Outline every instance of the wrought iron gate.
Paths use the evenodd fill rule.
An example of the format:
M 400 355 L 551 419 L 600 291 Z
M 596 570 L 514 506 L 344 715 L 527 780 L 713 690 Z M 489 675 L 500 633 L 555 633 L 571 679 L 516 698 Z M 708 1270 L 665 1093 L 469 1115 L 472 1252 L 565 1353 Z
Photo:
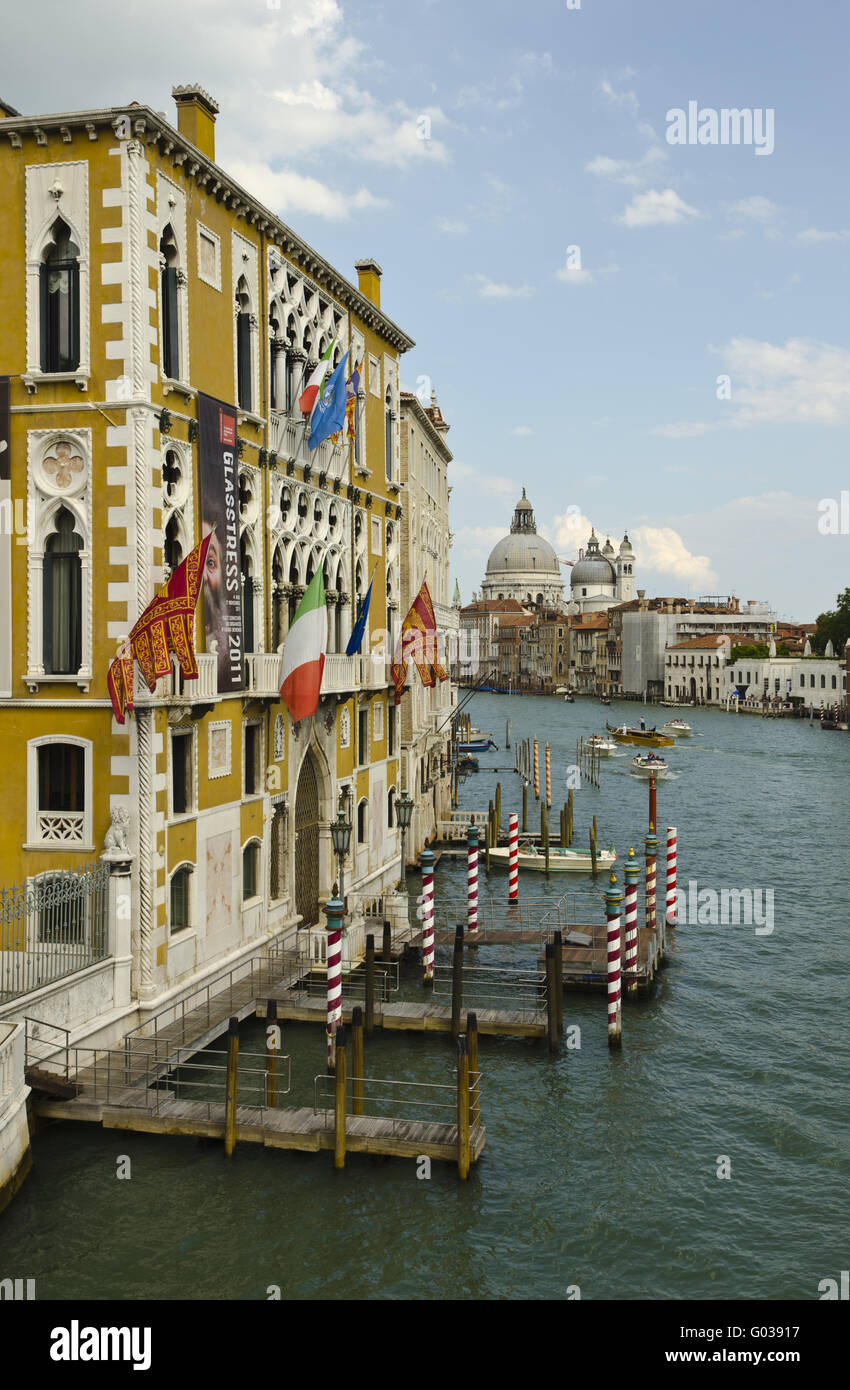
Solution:
M 295 812 L 295 898 L 296 910 L 302 917 L 302 926 L 311 926 L 319 921 L 319 792 L 315 763 L 312 753 L 308 753 L 302 766 L 298 781 Z

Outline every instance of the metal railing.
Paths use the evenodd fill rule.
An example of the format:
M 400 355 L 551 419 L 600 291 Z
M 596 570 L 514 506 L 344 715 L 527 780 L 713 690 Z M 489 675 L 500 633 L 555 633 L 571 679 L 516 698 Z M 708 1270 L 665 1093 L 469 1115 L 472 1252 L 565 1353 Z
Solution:
M 389 1002 L 391 997 L 399 988 L 399 962 L 390 962 L 376 961 L 374 973 L 374 998 L 376 1002 Z M 365 1001 L 366 987 L 366 972 L 363 968 L 343 974 L 341 984 L 343 999 Z M 311 997 L 327 997 L 327 977 L 324 971 L 321 975 L 308 975 L 293 987 L 293 994 Z
M 464 1011 L 476 1008 L 535 1013 L 545 1012 L 547 1003 L 547 983 L 545 973 L 534 969 L 524 970 L 507 969 L 500 966 L 476 965 L 464 965 L 462 995 Z M 450 1000 L 452 996 L 453 972 L 451 965 L 435 964 L 433 997 Z
M 108 956 L 108 887 L 110 872 L 108 864 L 97 862 L 88 866 L 79 866 L 76 871 L 51 870 L 33 879 L 24 888 L 0 889 L 0 1003 L 19 997 L 94 964 Z
M 424 1083 L 348 1076 L 346 1086 L 346 1116 L 354 1117 L 354 1083 L 362 1091 L 362 1115 L 390 1120 L 392 1135 L 396 1134 L 398 1126 L 419 1122 L 452 1125 L 457 1123 L 457 1083 Z M 314 1113 L 323 1116 L 324 1129 L 333 1129 L 334 1122 L 335 1078 L 325 1073 L 314 1076 Z M 470 1074 L 470 1093 L 471 1107 L 480 1106 L 481 1082 L 480 1071 Z
M 159 1115 L 167 1103 L 186 1101 L 205 1105 L 207 1120 L 220 1117 L 213 1114 L 213 1106 L 221 1113 L 225 1103 L 227 1050 L 205 1049 L 199 1061 L 181 1061 L 157 1080 L 151 1099 L 153 1112 Z M 275 1081 L 275 1106 L 268 1106 L 268 1085 L 269 1071 L 266 1054 L 247 1052 L 240 1049 L 238 1058 L 237 1101 L 239 1109 L 256 1109 L 261 1124 L 265 1110 L 279 1108 L 279 1097 L 288 1095 L 291 1089 L 291 1058 L 289 1054 L 278 1054 Z
M 513 903 L 508 902 L 506 890 L 503 896 L 481 895 L 479 879 L 478 920 L 478 938 L 483 941 L 489 932 L 543 933 L 556 929 L 567 930 L 578 922 L 576 894 L 564 895 L 560 899 L 524 897 Z M 445 897 L 441 895 L 435 902 L 435 929 L 440 931 L 451 930 L 458 924 L 466 926 L 468 918 L 468 905 L 466 897 Z
M 291 977 L 295 984 L 310 967 L 310 960 L 302 952 L 272 948 L 260 955 L 243 962 L 200 986 L 180 1000 L 168 1005 L 126 1034 L 124 1040 L 125 1051 L 143 1050 L 151 1052 L 155 1058 L 167 1057 L 175 1045 L 183 1046 L 204 1031 L 232 1014 L 234 1010 L 266 996 L 271 990 Z M 168 1036 L 162 1036 L 167 1028 Z

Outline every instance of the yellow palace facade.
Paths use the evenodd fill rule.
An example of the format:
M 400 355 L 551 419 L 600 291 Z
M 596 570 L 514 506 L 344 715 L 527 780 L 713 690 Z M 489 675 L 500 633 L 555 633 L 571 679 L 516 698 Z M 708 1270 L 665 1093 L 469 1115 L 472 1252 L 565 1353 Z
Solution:
M 386 653 L 400 625 L 400 356 L 413 342 L 381 309 L 378 263 L 361 260 L 353 285 L 214 162 L 216 103 L 199 87 L 175 88 L 176 123 L 144 105 L 27 118 L 0 104 L 0 245 L 4 266 L 0 355 L 0 750 L 4 770 L 0 886 L 19 889 L 98 860 L 106 842 L 130 861 L 128 988 L 119 999 L 105 982 L 75 994 L 41 983 L 41 1012 L 75 1031 L 97 1017 L 107 1032 L 141 1007 L 141 1016 L 264 947 L 314 929 L 307 949 L 319 950 L 323 906 L 338 872 L 328 827 L 342 803 L 353 826 L 345 889 L 366 896 L 392 890 L 399 877 L 399 738 Z M 201 394 L 235 409 L 241 660 L 227 681 L 201 596 L 196 623 L 199 679 L 182 681 L 178 667 L 150 693 L 136 671 L 136 709 L 123 726 L 115 721 L 106 687 L 106 671 L 143 609 L 205 532 L 198 421 Z M 280 651 L 303 589 L 321 565 L 328 602 L 330 643 L 317 715 L 295 727 L 279 698 Z M 361 363 L 355 436 L 309 449 L 297 399 L 314 365 L 332 342 L 332 362 Z M 370 617 L 360 655 L 344 655 L 356 611 L 375 571 Z M 4 956 L 33 944 L 6 931 Z

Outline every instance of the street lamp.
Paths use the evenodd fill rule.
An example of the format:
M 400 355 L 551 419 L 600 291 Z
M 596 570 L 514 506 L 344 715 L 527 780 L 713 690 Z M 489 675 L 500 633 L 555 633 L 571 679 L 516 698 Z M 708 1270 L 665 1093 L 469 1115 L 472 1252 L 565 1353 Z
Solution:
M 344 861 L 349 849 L 352 829 L 351 823 L 346 819 L 345 809 L 341 806 L 338 812 L 337 820 L 331 823 L 330 828 L 333 847 L 339 862 L 339 898 L 344 902 L 345 898 L 344 887 Z
M 396 819 L 401 832 L 401 870 L 400 889 L 402 893 L 406 892 L 406 835 L 410 826 L 413 808 L 413 802 L 405 788 L 396 802 Z

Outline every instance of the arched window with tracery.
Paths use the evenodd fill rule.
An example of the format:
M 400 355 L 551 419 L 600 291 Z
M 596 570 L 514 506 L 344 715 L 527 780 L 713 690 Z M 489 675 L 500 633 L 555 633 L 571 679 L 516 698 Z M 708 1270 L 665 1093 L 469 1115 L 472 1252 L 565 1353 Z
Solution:
M 176 380 L 180 378 L 179 292 L 178 276 L 179 252 L 173 229 L 169 223 L 164 229 L 160 241 L 160 273 L 163 352 L 162 357 L 162 369 L 166 377 Z
M 83 549 L 83 538 L 76 532 L 74 515 L 63 505 L 57 511 L 53 530 L 45 541 L 43 581 L 43 663 L 45 672 L 53 674 L 73 674 L 79 670 L 81 663 L 82 631 L 82 572 L 79 552 Z
M 40 337 L 41 369 L 45 372 L 74 371 L 80 364 L 80 280 L 79 249 L 73 240 L 70 229 L 62 217 L 57 217 L 51 230 L 51 237 L 44 251 L 40 267 Z

